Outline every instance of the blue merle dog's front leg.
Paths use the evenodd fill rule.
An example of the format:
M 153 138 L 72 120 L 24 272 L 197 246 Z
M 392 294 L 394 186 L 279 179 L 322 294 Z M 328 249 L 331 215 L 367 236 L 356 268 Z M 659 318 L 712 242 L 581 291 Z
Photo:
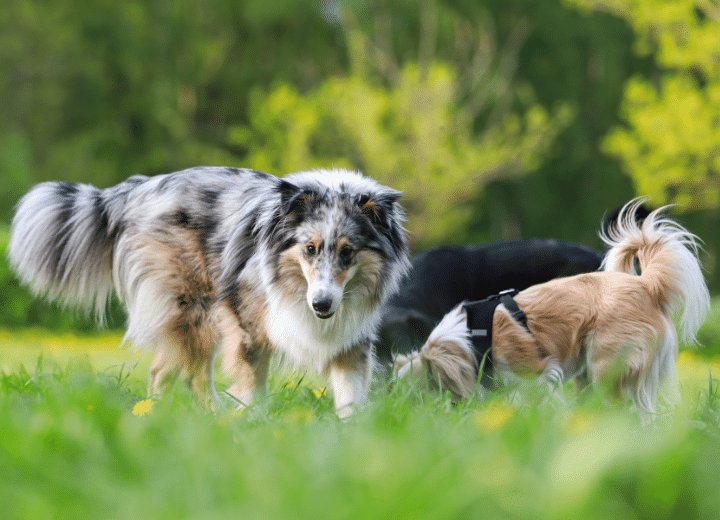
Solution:
M 334 396 L 336 412 L 340 418 L 347 418 L 362 407 L 366 401 L 371 380 L 373 364 L 372 347 L 368 341 L 356 345 L 339 355 L 331 361 L 329 368 L 329 378 Z

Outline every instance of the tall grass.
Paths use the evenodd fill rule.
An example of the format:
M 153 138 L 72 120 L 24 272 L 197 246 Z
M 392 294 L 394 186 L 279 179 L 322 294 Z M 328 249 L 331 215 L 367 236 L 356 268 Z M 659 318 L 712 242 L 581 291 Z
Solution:
M 717 380 L 693 366 L 682 384 L 683 402 L 675 412 L 659 419 L 653 428 L 641 428 L 636 410 L 613 404 L 597 392 L 576 396 L 568 384 L 564 406 L 526 389 L 520 398 L 504 389 L 483 402 L 475 398 L 454 406 L 447 396 L 427 395 L 404 383 L 395 387 L 382 383 L 373 388 L 370 405 L 347 422 L 338 420 L 320 381 L 279 370 L 272 371 L 269 396 L 255 407 L 234 413 L 230 397 L 223 396 L 228 409 L 211 415 L 196 406 L 189 390 L 179 383 L 158 402 L 144 400 L 145 368 L 131 363 L 103 367 L 102 358 L 75 357 L 60 364 L 40 355 L 30 363 L 0 373 L 0 518 L 204 519 L 367 518 L 439 518 L 603 519 L 720 518 L 720 393 Z M 707 367 L 709 363 L 684 354 L 680 363 Z

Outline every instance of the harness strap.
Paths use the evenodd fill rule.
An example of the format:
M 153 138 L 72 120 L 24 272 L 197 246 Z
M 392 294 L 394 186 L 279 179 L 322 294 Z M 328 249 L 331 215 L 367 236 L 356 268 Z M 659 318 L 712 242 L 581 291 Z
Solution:
M 466 312 L 468 329 L 478 365 L 478 371 L 482 370 L 482 376 L 479 382 L 486 388 L 493 388 L 497 386 L 494 376 L 493 364 L 491 351 L 492 343 L 492 329 L 494 312 L 497 306 L 502 303 L 508 311 L 513 319 L 522 324 L 526 330 L 532 334 L 527 324 L 526 314 L 520 309 L 512 297 L 520 291 L 513 289 L 509 289 L 478 301 L 465 303 L 464 308 Z
M 520 309 L 515 301 L 511 296 L 507 294 L 503 294 L 500 298 L 500 303 L 502 303 L 508 311 L 513 319 L 517 321 L 522 324 L 525 329 L 531 334 L 533 333 L 529 328 L 527 324 L 527 317 L 524 311 Z M 514 295 L 519 291 L 515 291 Z

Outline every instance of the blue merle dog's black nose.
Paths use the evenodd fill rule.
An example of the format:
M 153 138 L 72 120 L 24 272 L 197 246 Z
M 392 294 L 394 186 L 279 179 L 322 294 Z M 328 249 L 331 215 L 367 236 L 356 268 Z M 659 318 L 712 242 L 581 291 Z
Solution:
M 314 311 L 318 314 L 327 314 L 330 310 L 332 306 L 332 299 L 323 297 L 319 297 L 321 298 L 314 299 L 312 303 L 312 307 Z

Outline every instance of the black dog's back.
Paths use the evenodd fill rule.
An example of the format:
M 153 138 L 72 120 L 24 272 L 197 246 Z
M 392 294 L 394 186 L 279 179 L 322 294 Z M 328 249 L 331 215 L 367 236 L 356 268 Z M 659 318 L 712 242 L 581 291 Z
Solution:
M 390 362 L 393 353 L 406 353 L 420 346 L 427 338 L 432 329 L 448 311 L 464 300 L 477 300 L 510 288 L 521 290 L 533 285 L 545 282 L 554 278 L 594 271 L 599 269 L 604 253 L 579 244 L 551 239 L 539 239 L 531 238 L 503 241 L 482 245 L 446 246 L 423 251 L 411 259 L 412 266 L 398 293 L 387 302 L 383 309 L 383 316 L 377 344 L 377 354 L 380 362 Z

